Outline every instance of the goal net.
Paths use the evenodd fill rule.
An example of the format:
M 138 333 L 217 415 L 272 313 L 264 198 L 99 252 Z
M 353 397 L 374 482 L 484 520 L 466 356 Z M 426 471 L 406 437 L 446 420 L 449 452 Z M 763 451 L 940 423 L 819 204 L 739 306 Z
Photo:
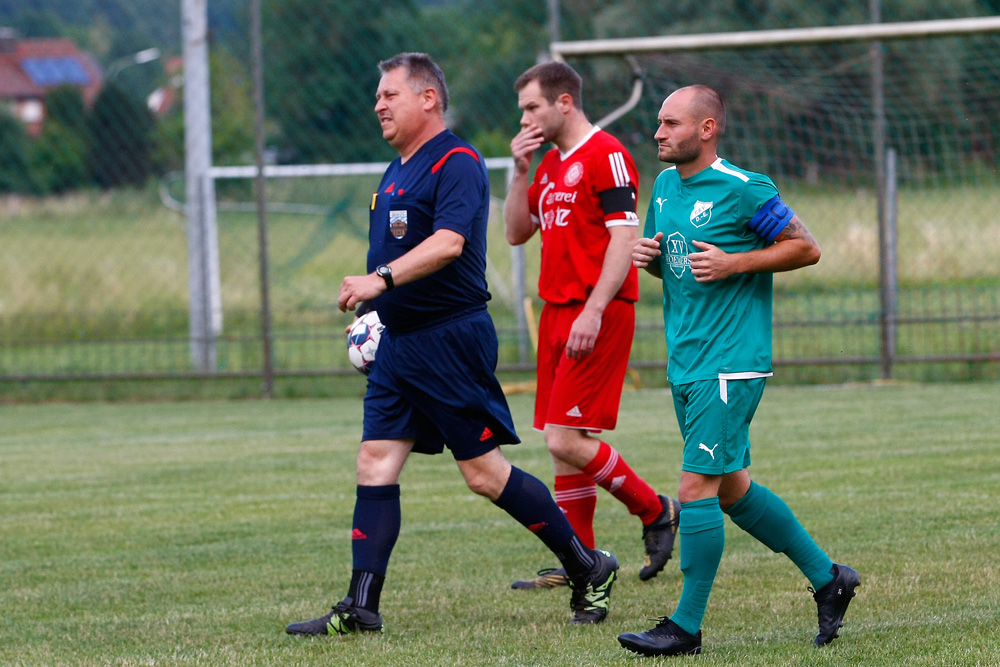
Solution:
M 719 89 L 728 104 L 728 125 L 719 149 L 722 156 L 743 168 L 768 174 L 819 241 L 824 255 L 818 266 L 776 277 L 775 363 L 804 366 L 790 371 L 807 379 L 855 379 L 904 362 L 938 362 L 895 370 L 893 376 L 936 377 L 964 369 L 963 362 L 997 360 L 1000 342 L 1000 278 L 995 266 L 1000 248 L 1000 20 L 995 18 L 865 26 L 713 35 L 555 43 L 554 52 L 585 74 L 589 107 L 607 111 L 612 102 L 601 91 L 611 91 L 623 101 L 622 81 L 635 70 L 645 86 L 638 105 L 608 128 L 628 145 L 645 172 L 647 185 L 661 168 L 652 136 L 660 103 L 676 88 L 698 82 Z M 643 287 L 644 303 L 634 358 L 654 346 L 648 313 L 657 310 L 659 291 L 653 282 Z M 806 365 L 830 366 L 822 376 L 805 369 Z

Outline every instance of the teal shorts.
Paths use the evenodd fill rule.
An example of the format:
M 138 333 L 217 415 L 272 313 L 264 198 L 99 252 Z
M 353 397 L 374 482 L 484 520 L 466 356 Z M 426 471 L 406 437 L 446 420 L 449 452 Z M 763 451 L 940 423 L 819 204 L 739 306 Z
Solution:
M 707 475 L 720 475 L 738 471 L 750 465 L 749 427 L 764 390 L 766 378 L 699 381 L 672 386 L 674 408 L 684 442 L 682 470 Z

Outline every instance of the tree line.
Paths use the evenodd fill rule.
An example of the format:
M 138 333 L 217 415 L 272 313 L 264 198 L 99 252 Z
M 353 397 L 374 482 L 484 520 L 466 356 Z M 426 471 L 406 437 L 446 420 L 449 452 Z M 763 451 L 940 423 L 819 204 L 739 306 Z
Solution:
M 401 51 L 428 51 L 442 65 L 454 99 L 448 123 L 488 155 L 505 155 L 519 116 L 512 84 L 517 75 L 538 60 L 550 41 L 547 4 L 536 0 L 399 0 L 375 4 L 366 0 L 263 0 L 264 61 L 267 146 L 273 159 L 286 163 L 347 162 L 390 159 L 393 155 L 381 139 L 372 111 L 378 78 L 377 62 Z M 166 115 L 153 117 L 143 101 L 154 85 L 167 85 L 165 73 L 154 82 L 147 71 L 131 68 L 106 87 L 89 109 L 68 89 L 52 89 L 46 104 L 50 111 L 41 135 L 29 140 L 16 120 L 0 111 L 0 146 L 5 154 L 0 167 L 0 191 L 61 192 L 79 187 L 140 185 L 152 175 L 183 168 L 183 104 L 180 96 Z M 579 39 L 864 23 L 869 19 L 867 2 L 768 0 L 676 0 L 670 4 L 648 0 L 560 0 L 560 39 Z M 179 3 L 148 0 L 35 0 L 28 8 L 19 0 L 0 0 L 0 24 L 16 27 L 25 37 L 68 36 L 104 62 L 155 44 L 166 56 L 181 52 Z M 241 0 L 210 0 L 212 133 L 215 165 L 252 163 L 253 125 L 247 7 Z M 1000 13 L 1000 0 L 958 0 L 945 6 L 916 0 L 882 0 L 883 21 L 935 19 Z M 629 71 L 588 62 L 580 64 L 586 81 L 585 104 L 595 118 L 627 96 Z M 956 61 L 972 60 L 975 54 L 954 54 Z

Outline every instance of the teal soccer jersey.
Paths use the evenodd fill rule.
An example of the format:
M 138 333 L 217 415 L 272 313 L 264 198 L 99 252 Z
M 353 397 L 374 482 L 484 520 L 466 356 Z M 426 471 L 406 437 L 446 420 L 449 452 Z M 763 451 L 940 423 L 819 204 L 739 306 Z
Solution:
M 735 274 L 722 281 L 700 283 L 692 276 L 688 254 L 701 251 L 691 242 L 700 241 L 715 245 L 727 253 L 742 252 L 763 248 L 771 244 L 792 215 L 780 201 L 776 187 L 767 176 L 743 170 L 719 158 L 709 167 L 683 180 L 674 167 L 664 170 L 655 181 L 643 235 L 650 238 L 662 231 L 660 264 L 663 286 L 663 311 L 668 354 L 668 380 L 674 385 L 703 380 L 761 377 L 772 374 L 772 274 Z M 780 208 L 787 215 L 769 216 L 770 207 Z M 775 218 L 783 218 L 778 224 L 772 224 Z

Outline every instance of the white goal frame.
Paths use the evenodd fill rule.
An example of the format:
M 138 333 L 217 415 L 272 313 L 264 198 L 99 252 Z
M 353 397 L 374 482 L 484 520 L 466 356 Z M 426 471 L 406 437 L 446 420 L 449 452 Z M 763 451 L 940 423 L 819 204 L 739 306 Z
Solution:
M 558 41 L 550 44 L 550 51 L 555 59 L 562 61 L 571 56 L 625 55 L 640 53 L 703 50 L 718 48 L 726 49 L 852 41 L 870 41 L 882 39 L 909 39 L 1000 32 L 1000 17 L 976 17 L 971 18 L 822 27 L 647 37 L 569 41 Z
M 525 268 L 526 264 L 524 246 L 511 246 L 511 274 L 508 278 L 511 286 L 487 258 L 487 272 L 492 290 L 508 307 L 516 315 L 520 353 L 523 362 L 527 360 L 528 328 L 527 317 L 522 306 L 526 297 Z M 263 178 L 352 176 L 357 175 L 382 175 L 389 165 L 388 161 L 364 163 L 346 163 L 271 165 L 263 165 Z M 213 182 L 224 179 L 239 179 L 252 180 L 258 176 L 258 167 L 254 165 L 212 166 L 207 170 L 207 178 Z M 506 189 L 513 178 L 514 160 L 510 157 L 483 158 L 487 170 L 504 172 L 505 190 L 501 199 L 506 197 Z M 316 213 L 320 207 L 293 205 L 279 206 L 275 209 L 287 212 Z M 213 197 L 209 204 L 217 211 L 219 206 Z M 256 210 L 252 205 L 247 205 L 247 210 Z
M 875 148 L 875 174 L 879 239 L 881 316 L 880 321 L 880 365 L 883 379 L 889 379 L 896 354 L 897 286 L 896 266 L 895 183 L 889 181 L 895 174 L 894 152 L 886 147 L 882 58 L 878 46 L 882 41 L 947 37 L 1000 33 L 1000 16 L 866 24 L 770 30 L 552 42 L 549 49 L 553 59 L 563 62 L 570 57 L 618 56 L 627 59 L 636 74 L 634 88 L 630 99 L 601 120 L 605 124 L 624 115 L 638 104 L 642 88 L 641 73 L 633 57 L 642 54 L 729 49 L 814 45 L 826 43 L 867 42 L 872 45 L 873 78 L 872 91 L 874 115 L 873 122 L 873 141 Z

